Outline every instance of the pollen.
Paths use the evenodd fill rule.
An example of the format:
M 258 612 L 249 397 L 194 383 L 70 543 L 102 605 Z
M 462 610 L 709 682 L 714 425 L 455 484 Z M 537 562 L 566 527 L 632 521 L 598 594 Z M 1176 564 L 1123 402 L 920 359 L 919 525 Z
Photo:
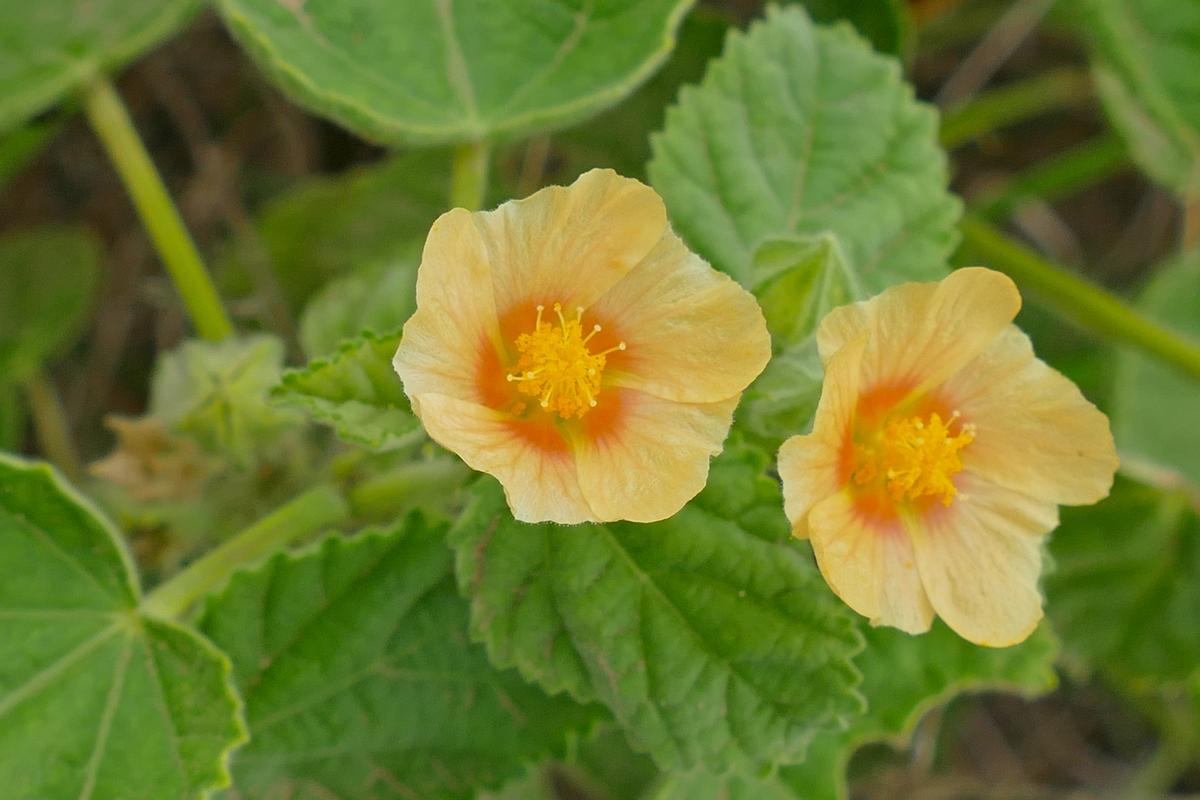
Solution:
M 538 399 L 541 408 L 554 413 L 563 419 L 578 418 L 597 405 L 597 398 L 601 390 L 601 380 L 609 353 L 626 348 L 624 341 L 606 350 L 593 353 L 588 344 L 602 329 L 599 324 L 592 325 L 585 334 L 582 320 L 584 308 L 578 307 L 573 318 L 564 316 L 561 303 L 554 303 L 553 310 L 556 321 L 543 321 L 545 306 L 538 305 L 534 331 L 520 335 L 514 343 L 519 354 L 515 372 L 507 374 L 507 381 L 516 383 L 519 393 Z
M 938 497 L 944 506 L 950 506 L 957 493 L 952 478 L 963 469 L 960 452 L 974 440 L 974 426 L 967 424 L 961 425 L 956 435 L 950 432 L 960 414 L 955 411 L 945 422 L 938 413 L 889 420 L 868 445 L 855 445 L 856 467 L 852 477 L 859 486 L 882 485 L 896 502 L 912 501 L 924 497 Z

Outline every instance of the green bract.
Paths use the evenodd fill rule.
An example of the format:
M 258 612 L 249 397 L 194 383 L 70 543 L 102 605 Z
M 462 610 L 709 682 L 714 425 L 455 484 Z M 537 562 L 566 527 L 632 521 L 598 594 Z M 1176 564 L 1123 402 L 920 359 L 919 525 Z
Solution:
M 299 102 L 369 138 L 395 144 L 426 144 L 474 140 L 559 126 L 586 117 L 631 92 L 671 50 L 675 29 L 692 0 L 594 0 L 586 3 L 551 0 L 438 0 L 398 3 L 387 0 L 343 0 L 339 2 L 282 3 L 275 0 L 220 0 L 219 6 L 232 31 L 266 71 Z
M 296 421 L 295 414 L 273 406 L 268 399 L 268 393 L 281 377 L 283 354 L 282 343 L 273 336 L 255 335 L 219 342 L 189 341 L 162 357 L 154 377 L 151 399 L 151 413 L 170 425 L 193 436 L 211 450 L 247 463 L 255 456 L 259 446 L 273 441 Z
M 118 68 L 182 26 L 200 6 L 199 0 L 58 0 L 44 3 L 6 2 L 0 5 L 0 131 L 10 128 L 57 101 L 103 71 Z
M 825 29 L 814 26 L 802 10 L 769 9 L 766 21 L 753 24 L 748 33 L 731 32 L 723 56 L 712 62 L 702 84 L 682 90 L 678 105 L 668 111 L 665 129 L 653 139 L 654 158 L 648 169 L 653 183 L 665 199 L 675 227 L 691 246 L 718 268 L 749 284 L 753 257 L 765 241 L 795 234 L 829 233 L 838 239 L 859 290 L 874 294 L 901 280 L 939 279 L 957 239 L 958 202 L 948 193 L 945 157 L 936 142 L 937 117 L 931 108 L 916 102 L 895 61 L 876 54 L 847 27 Z
M 512 673 L 494 670 L 480 647 L 467 641 L 467 607 L 454 589 L 450 555 L 438 530 L 414 516 L 388 530 L 327 539 L 319 547 L 296 557 L 279 555 L 255 571 L 240 574 L 207 604 L 199 626 L 233 659 L 235 678 L 245 697 L 252 742 L 238 753 L 233 766 L 239 792 L 262 798 L 288 787 L 306 797 L 382 798 L 437 800 L 474 797 L 476 791 L 519 773 L 525 760 L 563 753 L 567 734 L 591 725 L 599 710 L 547 697 Z
M 280 385 L 273 390 L 271 396 L 278 405 L 303 410 L 317 421 L 332 426 L 340 438 L 373 449 L 390 449 L 423 435 L 390 362 L 400 340 L 399 334 L 383 336 L 367 333 L 355 339 L 345 340 L 336 352 L 328 357 L 311 360 L 304 368 L 286 372 Z
M 129 557 L 108 522 L 45 466 L 0 456 L 0 561 L 7 569 L 0 588 L 0 694 L 0 780 L 5 796 L 18 800 L 53 800 L 78 797 L 90 800 L 159 800 L 167 797 L 191 800 L 228 783 L 228 751 L 245 738 L 238 702 L 229 683 L 229 660 L 204 639 L 173 623 L 150 618 L 139 612 L 140 591 Z

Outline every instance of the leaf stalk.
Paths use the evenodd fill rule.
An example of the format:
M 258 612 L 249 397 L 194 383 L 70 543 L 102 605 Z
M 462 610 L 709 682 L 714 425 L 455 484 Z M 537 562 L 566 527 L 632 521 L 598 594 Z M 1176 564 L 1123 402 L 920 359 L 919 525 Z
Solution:
M 189 315 L 200 337 L 217 342 L 231 335 L 234 330 L 199 253 L 136 130 L 125 106 L 112 84 L 106 78 L 97 78 L 83 92 L 83 105 L 88 121 L 101 142 L 126 188 L 151 239 L 182 298 Z

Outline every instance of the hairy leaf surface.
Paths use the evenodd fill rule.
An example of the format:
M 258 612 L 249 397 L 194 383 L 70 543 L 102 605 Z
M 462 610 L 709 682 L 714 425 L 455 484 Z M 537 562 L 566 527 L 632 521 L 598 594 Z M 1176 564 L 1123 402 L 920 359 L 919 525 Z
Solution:
M 272 397 L 280 405 L 303 410 L 316 420 L 333 427 L 338 435 L 346 441 L 374 449 L 389 449 L 412 439 L 413 435 L 420 435 L 419 422 L 413 414 L 399 378 L 392 367 L 391 360 L 399 343 L 399 334 L 384 336 L 367 333 L 357 338 L 345 341 L 332 356 L 312 360 L 305 368 L 286 371 L 280 385 L 273 390 Z
M 958 202 L 947 192 L 946 159 L 936 140 L 937 117 L 932 108 L 916 102 L 895 61 L 876 54 L 848 27 L 820 28 L 800 8 L 771 8 L 766 20 L 728 35 L 724 54 L 712 63 L 701 85 L 683 89 L 678 104 L 668 111 L 665 129 L 654 138 L 650 178 L 667 202 L 675 226 L 687 241 L 716 267 L 747 283 L 754 254 L 766 240 L 794 234 L 831 233 L 837 237 L 861 291 L 873 294 L 901 280 L 940 279 L 957 238 Z
M 1116 673 L 1157 682 L 1184 679 L 1200 666 L 1200 626 L 1196 625 L 1196 609 L 1200 607 L 1200 512 L 1197 497 L 1185 491 L 1163 491 L 1119 478 L 1110 497 L 1094 506 L 1062 509 L 1062 524 L 1049 543 L 1057 568 L 1047 577 L 1048 611 L 1069 648 L 1090 663 Z
M 328 539 L 300 556 L 278 555 L 260 568 L 236 575 L 225 590 L 209 599 L 199 626 L 233 659 L 235 679 L 243 692 L 252 739 L 233 762 L 237 788 L 244 797 L 335 797 L 350 800 L 473 798 L 475 791 L 520 773 L 526 760 L 562 754 L 567 733 L 591 725 L 599 709 L 547 696 L 512 673 L 494 670 L 481 647 L 467 641 L 467 606 L 456 592 L 442 531 L 413 516 L 391 529 Z
M 622 98 L 644 80 L 670 51 L 679 21 L 691 4 L 690 0 L 428 0 L 400 3 L 383 0 L 283 2 L 276 0 L 221 0 L 219 6 L 230 28 L 268 74 L 300 103 L 368 138 L 395 144 L 428 144 L 470 140 L 559 126 L 582 118 Z
M 184 25 L 201 4 L 199 0 L 59 0 L 55 2 L 0 2 L 0 131 L 10 128 L 54 103 L 98 74 L 119 68 Z
M 472 634 L 485 643 L 495 664 L 518 667 L 525 676 L 552 692 L 566 691 L 582 702 L 598 700 L 608 706 L 637 748 L 648 751 L 664 769 L 705 763 L 711 768 L 800 757 L 814 733 L 860 708 L 853 687 L 858 678 L 848 659 L 861 643 L 848 610 L 829 593 L 809 558 L 788 542 L 777 489 L 760 473 L 761 461 L 736 462 L 745 455 L 736 449 L 724 456 L 705 493 L 670 520 L 648 525 L 621 523 L 569 526 L 519 524 L 511 518 L 499 486 L 488 478 L 478 484 L 473 502 L 450 536 L 457 549 L 459 584 L 472 603 Z
M 229 681 L 229 659 L 189 629 L 140 614 L 140 592 L 130 559 L 109 523 L 46 466 L 0 456 L 0 562 L 6 571 L 0 586 L 0 745 L 0 781 L 4 796 L 19 800 L 77 797 L 89 800 L 158 800 L 162 798 L 197 798 L 228 783 L 227 753 L 245 738 L 237 700 Z

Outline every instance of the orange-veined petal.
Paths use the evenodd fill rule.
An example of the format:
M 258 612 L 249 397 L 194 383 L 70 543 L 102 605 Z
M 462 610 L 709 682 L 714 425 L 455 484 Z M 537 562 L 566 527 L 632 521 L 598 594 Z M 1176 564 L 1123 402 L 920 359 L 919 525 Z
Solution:
M 1057 525 L 1056 505 L 967 476 L 961 480 L 961 492 L 949 508 L 933 504 L 925 514 L 905 516 L 904 523 L 911 539 L 921 579 L 934 610 L 957 634 L 974 643 L 995 648 L 1020 643 L 1032 633 L 1042 616 L 1042 599 L 1037 587 L 1041 566 L 1041 535 Z
M 793 527 L 793 535 L 804 539 L 808 534 L 808 514 L 815 505 L 836 492 L 847 479 L 843 463 L 845 442 L 853 422 L 859 391 L 860 364 L 866 345 L 866 335 L 861 335 L 833 354 L 825 365 L 825 378 L 811 434 L 791 437 L 783 443 L 778 455 L 778 469 L 783 485 L 785 512 Z
M 933 389 L 982 352 L 1010 324 L 1021 306 L 1020 295 L 1011 279 L 1001 273 L 980 267 L 957 270 L 938 283 L 905 283 L 889 289 L 871 299 L 832 310 L 818 329 L 818 345 L 824 361 L 849 341 L 866 333 L 869 341 L 863 359 L 863 387 L 900 386 L 914 393 Z
M 456 453 L 473 469 L 491 474 L 502 483 L 510 507 L 516 519 L 528 522 L 552 521 L 564 524 L 574 524 L 596 520 L 582 494 L 573 457 L 563 441 L 559 446 L 522 434 L 521 423 L 502 413 L 480 405 L 437 394 L 419 395 L 424 427 L 434 440 Z
M 603 521 L 625 519 L 637 522 L 651 522 L 664 519 L 674 514 L 703 488 L 707 479 L 710 459 L 721 451 L 739 396 L 708 404 L 687 404 L 666 400 L 632 390 L 614 389 L 620 396 L 620 416 L 609 429 L 597 436 L 581 438 L 574 446 L 579 480 L 585 498 L 595 517 Z
M 740 393 L 758 376 L 771 356 L 771 344 L 764 317 L 753 295 L 689 251 L 677 236 L 668 231 L 647 256 L 601 298 L 591 309 L 598 317 L 608 320 L 620 338 L 627 343 L 627 350 L 614 357 L 605 377 L 607 383 L 652 394 L 661 398 L 691 403 L 716 402 Z
M 524 199 L 505 203 L 493 211 L 475 214 L 484 239 L 491 268 L 496 307 L 502 315 L 522 304 L 560 302 L 565 309 L 590 306 L 649 253 L 667 229 L 666 209 L 660 197 L 650 187 L 606 169 L 595 169 L 579 177 L 570 187 L 549 186 Z
M 472 214 L 460 208 L 443 214 L 434 224 L 426 241 L 416 282 L 417 312 L 405 323 L 402 341 L 392 362 L 416 411 L 420 414 L 418 395 L 438 393 L 473 401 L 479 400 L 476 381 L 481 348 L 499 343 L 498 322 L 491 285 L 491 271 L 482 240 Z
M 855 611 L 869 618 L 873 624 L 889 625 L 913 634 L 928 631 L 934 613 L 922 584 L 911 542 L 897 518 L 885 523 L 871 519 L 856 508 L 850 491 L 840 491 L 819 502 L 811 511 L 808 518 L 809 536 L 819 568 L 833 591 Z
M 1118 462 L 1107 417 L 1085 398 L 1072 382 L 1035 357 L 1029 338 L 1012 325 L 986 350 L 942 386 L 942 393 L 975 427 L 975 441 L 962 452 L 964 467 L 999 484 L 1054 503 L 1071 504 L 1094 503 L 1108 494 Z

